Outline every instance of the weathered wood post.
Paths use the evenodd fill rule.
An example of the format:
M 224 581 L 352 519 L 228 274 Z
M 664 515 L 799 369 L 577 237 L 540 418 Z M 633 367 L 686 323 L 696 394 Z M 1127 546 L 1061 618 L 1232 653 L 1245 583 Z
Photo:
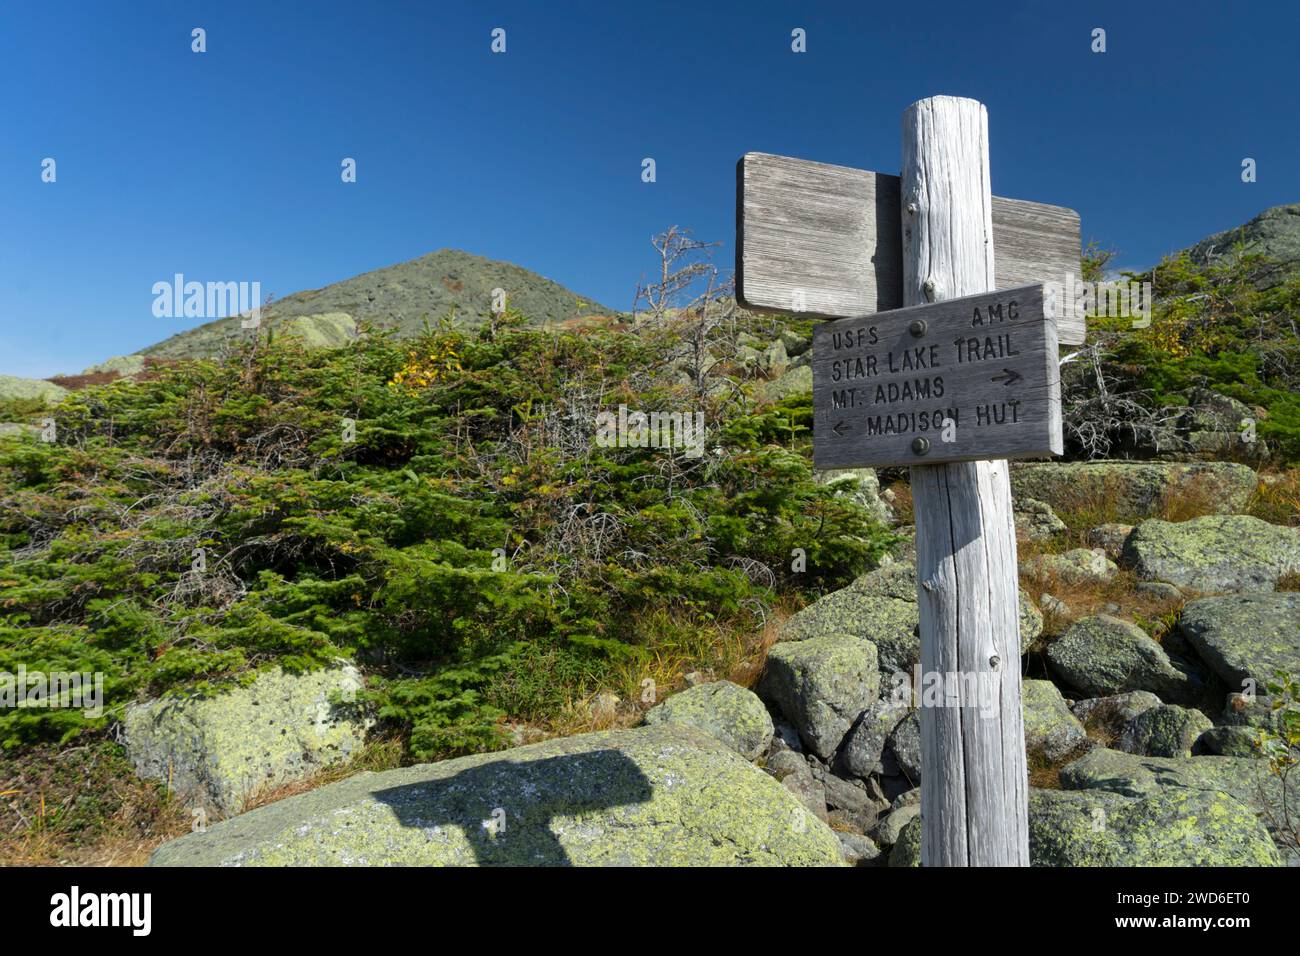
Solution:
M 748 309 L 826 317 L 812 335 L 814 465 L 820 469 L 910 466 L 916 518 L 922 673 L 919 680 L 924 773 L 922 861 L 933 866 L 1028 865 L 1027 781 L 1022 722 L 1016 553 L 1007 458 L 1049 458 L 1063 453 L 1058 345 L 1084 342 L 1083 317 L 1057 309 L 1049 292 L 1079 269 L 1079 216 L 1067 208 L 990 196 L 987 118 L 983 105 L 969 99 L 937 97 L 915 103 L 904 115 L 902 177 L 760 153 L 747 153 L 737 166 L 737 298 Z
M 943 706 L 922 706 L 920 718 L 924 782 L 922 790 L 922 863 L 926 866 L 1028 866 L 1027 774 L 1022 723 L 1017 561 L 1007 461 L 982 460 L 912 467 L 911 486 L 915 508 L 922 673 L 946 681 Z M 981 102 L 941 95 L 916 102 L 905 112 L 902 125 L 901 202 L 904 306 L 919 305 L 995 289 L 987 113 Z

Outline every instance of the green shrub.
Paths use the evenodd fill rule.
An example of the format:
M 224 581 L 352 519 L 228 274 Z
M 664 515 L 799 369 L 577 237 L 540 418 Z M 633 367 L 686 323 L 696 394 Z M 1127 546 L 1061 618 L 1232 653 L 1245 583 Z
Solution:
M 1265 412 L 1255 430 L 1270 445 L 1275 465 L 1300 465 L 1300 335 L 1295 324 L 1300 313 L 1300 274 L 1294 274 L 1278 285 L 1260 281 L 1276 265 L 1258 255 L 1236 255 L 1205 266 L 1194 264 L 1185 254 L 1167 259 L 1148 274 L 1131 278 L 1152 281 L 1157 299 L 1149 328 L 1133 329 L 1129 318 L 1088 318 L 1090 339 L 1101 345 L 1103 367 L 1117 394 L 1134 394 L 1155 407 L 1184 405 L 1188 389 L 1205 386 Z
M 707 622 L 847 583 L 892 540 L 863 509 L 811 480 L 808 397 L 763 410 L 729 392 L 707 400 L 708 452 L 694 459 L 675 449 L 598 447 L 591 442 L 599 409 L 683 410 L 699 398 L 673 374 L 664 336 L 608 332 L 552 333 L 504 322 L 475 337 L 448 322 L 402 344 L 374 331 L 346 348 L 307 352 L 292 340 L 263 338 L 224 360 L 189 361 L 157 368 L 146 381 L 121 380 L 73 393 L 56 411 L 58 443 L 17 436 L 0 440 L 0 667 L 99 672 L 106 676 L 106 714 L 29 709 L 0 711 L 0 746 L 104 734 L 134 698 L 249 679 L 261 668 L 311 669 L 350 656 L 368 672 L 367 698 L 386 731 L 402 735 L 412 758 L 425 759 L 501 746 L 504 717 L 543 721 L 649 653 L 640 619 L 659 612 Z M 790 570 L 794 548 L 807 552 L 807 573 Z

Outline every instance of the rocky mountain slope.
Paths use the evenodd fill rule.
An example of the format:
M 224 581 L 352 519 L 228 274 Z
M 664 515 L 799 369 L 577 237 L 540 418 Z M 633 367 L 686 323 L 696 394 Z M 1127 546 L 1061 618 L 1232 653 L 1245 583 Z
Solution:
M 1300 203 L 1271 207 L 1245 224 L 1207 237 L 1187 250 L 1188 257 L 1197 264 L 1207 265 L 1238 253 L 1264 255 L 1275 264 L 1263 272 L 1262 281 L 1270 285 L 1282 281 L 1290 272 L 1290 264 L 1300 262 Z
M 612 316 L 618 313 L 525 268 L 454 249 L 442 249 L 424 256 L 373 271 L 314 290 L 301 291 L 275 299 L 262 318 L 270 329 L 298 318 L 297 329 L 319 345 L 337 345 L 355 335 L 358 324 L 392 327 L 408 337 L 452 312 L 471 329 L 483 323 L 491 312 L 493 289 L 505 290 L 508 305 L 538 325 L 555 324 L 594 315 Z M 190 329 L 141 350 L 139 354 L 161 358 L 205 357 L 218 354 L 242 334 L 238 318 L 224 318 Z
M 813 470 L 808 323 L 750 316 L 720 300 L 705 314 L 678 313 L 629 329 L 518 326 L 438 329 L 402 340 L 284 336 L 193 364 L 115 360 L 70 393 L 26 394 L 3 409 L 18 424 L 0 446 L 0 670 L 97 671 L 107 678 L 104 711 L 0 709 L 0 854 L 39 862 L 119 860 L 115 839 L 159 865 L 386 864 L 915 865 L 920 849 L 920 713 L 907 690 L 919 658 L 914 532 L 906 470 Z M 1180 256 L 1154 271 L 1161 297 L 1149 328 L 1100 319 L 1065 383 L 1072 460 L 1013 465 L 1031 858 L 1035 866 L 1270 865 L 1299 862 L 1294 767 L 1300 754 L 1300 410 L 1295 407 L 1300 261 Z M 619 408 L 702 413 L 705 455 L 669 440 L 598 442 L 597 414 Z M 60 806 L 60 830 L 29 829 L 47 799 Z M 289 318 L 323 333 L 340 327 L 310 312 Z M 1264 215 L 1265 239 L 1295 221 Z M 43 439 L 36 416 L 58 425 Z

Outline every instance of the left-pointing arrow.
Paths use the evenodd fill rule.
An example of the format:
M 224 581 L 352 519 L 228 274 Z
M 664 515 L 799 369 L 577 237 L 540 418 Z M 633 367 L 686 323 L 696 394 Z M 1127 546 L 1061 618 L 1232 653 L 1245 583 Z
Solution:
M 832 427 L 832 431 L 839 437 L 842 437 L 849 429 L 845 427 L 845 423 L 843 421 L 839 421 Z

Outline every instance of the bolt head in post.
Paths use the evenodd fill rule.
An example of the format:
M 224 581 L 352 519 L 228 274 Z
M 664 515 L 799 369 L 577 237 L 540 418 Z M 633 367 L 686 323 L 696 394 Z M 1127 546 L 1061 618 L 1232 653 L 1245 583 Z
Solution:
M 918 455 L 925 455 L 930 449 L 931 445 L 929 439 L 922 437 L 917 437 L 912 441 L 911 446 L 912 451 Z
M 927 323 L 922 319 L 918 319 L 911 322 L 909 326 L 909 330 L 912 336 L 918 338 L 923 336 L 927 330 Z

